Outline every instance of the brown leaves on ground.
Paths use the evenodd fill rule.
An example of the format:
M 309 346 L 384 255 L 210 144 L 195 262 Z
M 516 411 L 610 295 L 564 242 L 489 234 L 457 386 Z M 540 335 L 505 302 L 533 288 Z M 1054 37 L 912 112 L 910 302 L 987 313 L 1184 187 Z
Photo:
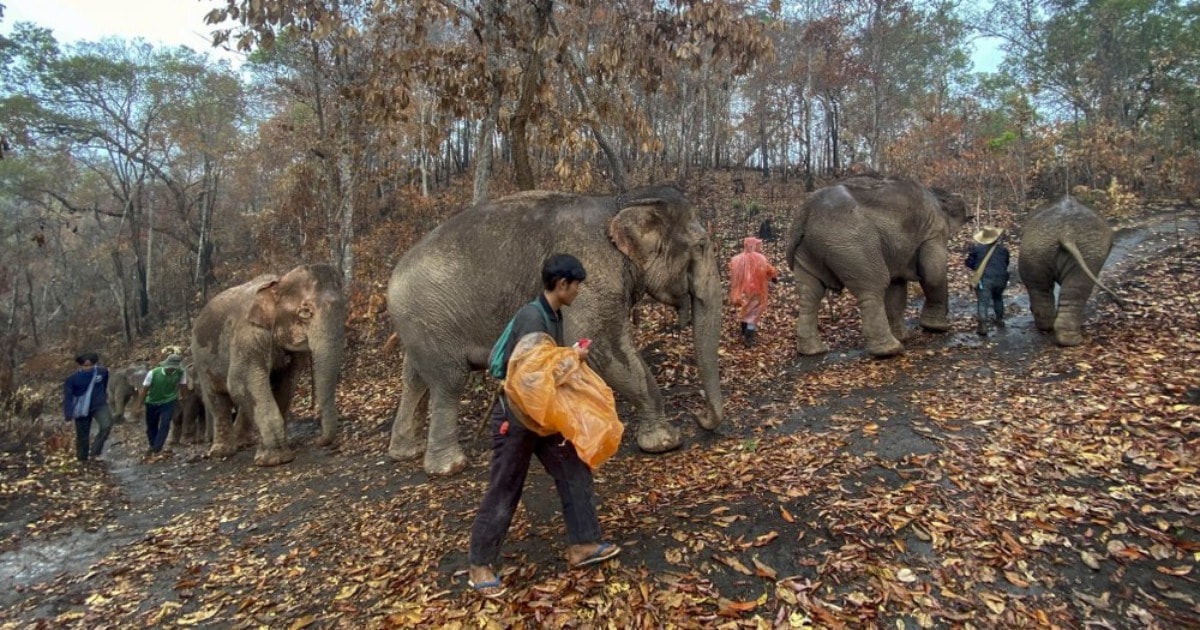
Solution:
M 641 307 L 641 333 L 671 414 L 689 436 L 681 451 L 658 456 L 636 455 L 629 446 L 596 474 L 605 537 L 623 545 L 623 554 L 596 569 L 568 570 L 557 498 L 550 479 L 534 465 L 499 568 L 508 594 L 491 602 L 465 587 L 466 549 L 472 517 L 486 486 L 485 440 L 471 439 L 474 466 L 457 478 L 427 479 L 414 462 L 395 463 L 384 455 L 397 395 L 398 369 L 380 375 L 375 348 L 351 356 L 342 394 L 347 434 L 335 455 L 301 443 L 299 460 L 284 468 L 252 469 L 246 452 L 227 462 L 167 461 L 179 510 L 168 520 L 147 525 L 144 538 L 114 550 L 89 568 L 34 585 L 0 614 L 0 623 L 18 625 L 37 618 L 46 626 L 395 627 L 488 628 L 524 627 L 707 628 L 1005 627 L 1193 627 L 1200 623 L 1196 583 L 1200 558 L 1197 407 L 1200 384 L 1200 240 L 1191 237 L 1107 278 L 1141 305 L 1123 313 L 1095 296 L 1085 345 L 1064 350 L 1034 331 L 1015 305 L 1009 330 L 979 344 L 968 316 L 952 312 L 956 331 L 943 338 L 914 332 L 905 355 L 885 362 L 841 354 L 861 346 L 852 298 L 839 297 L 823 310 L 823 330 L 835 352 L 823 359 L 794 357 L 786 283 L 781 285 L 755 348 L 744 349 L 731 315 L 721 346 L 728 426 L 710 436 L 689 421 L 703 411 L 688 331 L 672 332 L 674 314 L 659 307 Z M 479 382 L 464 407 L 460 433 L 472 439 L 489 395 Z

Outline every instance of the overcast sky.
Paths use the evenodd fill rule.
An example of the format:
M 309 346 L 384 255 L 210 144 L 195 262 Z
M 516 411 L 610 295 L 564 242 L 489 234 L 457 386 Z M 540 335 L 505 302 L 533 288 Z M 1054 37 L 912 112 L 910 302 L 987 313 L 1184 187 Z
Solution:
M 209 27 L 202 22 L 204 14 L 223 3 L 216 0 L 0 0 L 7 7 L 0 28 L 0 32 L 8 35 L 16 21 L 28 21 L 51 29 L 56 39 L 61 43 L 83 40 L 95 41 L 108 36 L 117 36 L 129 39 L 140 37 L 152 43 L 171 46 L 182 45 L 236 62 L 237 54 L 211 49 Z M 976 72 L 994 72 L 1001 57 L 993 40 L 978 40 L 974 59 Z
M 0 0 L 6 7 L 0 29 L 5 34 L 10 33 L 14 24 L 19 21 L 31 22 L 51 29 L 55 38 L 62 44 L 79 40 L 96 41 L 108 36 L 115 36 L 131 39 L 140 37 L 154 44 L 170 46 L 185 45 L 198 51 L 207 52 L 218 58 L 234 60 L 238 55 L 211 48 L 210 26 L 204 24 L 203 16 L 221 4 L 215 0 Z

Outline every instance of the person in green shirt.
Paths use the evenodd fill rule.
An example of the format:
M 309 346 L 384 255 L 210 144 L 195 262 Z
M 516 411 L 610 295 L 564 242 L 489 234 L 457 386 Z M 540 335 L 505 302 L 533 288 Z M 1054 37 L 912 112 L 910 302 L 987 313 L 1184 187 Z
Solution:
M 180 387 L 189 386 L 186 373 L 182 366 L 182 356 L 172 353 L 163 363 L 148 372 L 143 382 L 139 398 L 144 404 L 147 434 L 150 451 L 154 453 L 161 452 L 168 436 L 171 420 L 176 404 L 180 397 Z

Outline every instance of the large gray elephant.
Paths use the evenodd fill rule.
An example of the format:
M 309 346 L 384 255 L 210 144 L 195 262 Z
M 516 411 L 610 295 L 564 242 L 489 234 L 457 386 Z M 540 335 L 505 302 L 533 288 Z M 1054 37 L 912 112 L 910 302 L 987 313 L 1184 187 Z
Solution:
M 265 275 L 216 295 L 198 314 L 192 333 L 192 354 L 203 403 L 213 422 L 213 442 L 209 454 L 219 458 L 235 453 L 239 437 L 248 432 L 252 422 L 262 438 L 254 460 L 257 465 L 268 466 L 290 462 L 295 456 L 288 447 L 285 423 L 300 368 L 311 358 L 315 399 L 320 410 L 322 430 L 318 445 L 330 444 L 336 437 L 339 421 L 334 396 L 344 354 L 346 307 L 339 273 L 330 265 L 301 265 L 281 277 Z M 232 425 L 232 413 L 237 408 L 237 426 Z
M 902 353 L 906 334 L 903 317 L 907 299 L 907 282 L 919 282 L 926 296 L 919 324 L 928 331 L 948 331 L 947 241 L 969 219 L 966 206 L 960 196 L 936 189 L 930 189 L 908 180 L 878 176 L 859 176 L 816 191 L 793 213 L 786 256 L 795 277 L 799 303 L 796 348 L 804 356 L 828 352 L 828 346 L 820 337 L 817 322 L 818 309 L 826 290 L 840 291 L 847 287 L 859 302 L 868 354 L 881 357 Z
M 1104 219 L 1090 208 L 1068 195 L 1055 202 L 1036 211 L 1024 222 L 1018 262 L 1018 273 L 1030 296 L 1030 304 L 1036 327 L 1044 331 L 1054 330 L 1056 344 L 1073 347 L 1082 343 L 1081 325 L 1085 306 L 1096 284 L 1108 292 L 1121 304 L 1120 298 L 1097 278 L 1112 248 L 1114 234 Z M 1055 284 L 1059 287 L 1057 305 L 1054 296 Z
M 125 412 L 131 400 L 135 400 L 138 391 L 141 387 L 149 367 L 147 363 L 138 361 L 121 368 L 111 370 L 107 389 L 109 410 L 114 423 L 120 423 L 124 421 Z
M 554 253 L 570 253 L 580 259 L 588 273 L 581 296 L 566 311 L 565 339 L 591 338 L 590 362 L 611 387 L 636 407 L 638 446 L 652 453 L 678 448 L 681 441 L 679 429 L 667 422 L 661 392 L 634 344 L 630 310 L 645 294 L 677 309 L 681 324 L 694 323 L 696 358 L 708 412 L 699 422 L 706 429 L 715 429 L 724 418 L 717 354 L 722 312 L 722 294 L 713 247 L 693 208 L 677 188 L 657 185 L 620 196 L 584 196 L 542 191 L 524 192 L 457 213 L 410 249 L 398 263 L 388 284 L 388 310 L 404 349 L 402 398 L 393 425 L 389 453 L 395 459 L 412 458 L 424 451 L 424 469 L 432 474 L 453 474 L 467 465 L 456 435 L 457 412 L 470 371 L 485 368 L 493 344 L 512 315 L 541 290 L 540 269 L 544 258 Z M 425 446 L 418 435 L 418 410 L 427 396 L 431 417 Z

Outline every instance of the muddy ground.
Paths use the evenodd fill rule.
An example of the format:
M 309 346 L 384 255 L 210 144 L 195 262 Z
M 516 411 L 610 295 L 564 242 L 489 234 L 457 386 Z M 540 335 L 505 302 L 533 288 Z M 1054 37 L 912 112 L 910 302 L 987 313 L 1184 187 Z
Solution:
M 1010 286 L 1008 327 L 977 337 L 964 272 L 956 269 L 952 333 L 937 335 L 913 331 L 902 357 L 882 362 L 864 357 L 850 297 L 836 298 L 822 319 L 834 352 L 811 359 L 793 354 L 786 281 L 763 327 L 761 347 L 741 348 L 731 319 L 722 346 L 728 424 L 711 434 L 690 421 L 702 408 L 686 339 L 654 308 L 644 324 L 647 358 L 659 374 L 670 413 L 686 430 L 683 450 L 654 457 L 635 452 L 628 435 L 621 452 L 596 475 L 605 535 L 625 547 L 618 560 L 593 570 L 567 570 L 558 504 L 551 481 L 535 464 L 507 545 L 502 576 L 510 592 L 498 602 L 483 602 L 465 587 L 467 531 L 487 478 L 485 441 L 476 429 L 486 395 L 473 394 L 459 430 L 475 463 L 454 479 L 427 478 L 418 461 L 395 463 L 384 455 L 399 376 L 364 378 L 343 387 L 344 439 L 335 450 L 315 448 L 316 421 L 303 400 L 291 433 L 299 457 L 284 468 L 255 469 L 250 449 L 222 462 L 206 459 L 202 446 L 184 446 L 163 460 L 145 461 L 142 428 L 135 422 L 117 426 L 104 462 L 79 469 L 65 455 L 38 465 L 56 494 L 89 498 L 72 518 L 61 518 L 62 505 L 6 493 L 0 538 L 0 623 L 5 627 L 107 627 L 197 625 L 217 627 L 591 627 L 1200 627 L 1200 544 L 1197 406 L 1197 321 L 1178 294 L 1200 285 L 1200 262 L 1192 239 L 1200 230 L 1200 210 L 1178 206 L 1146 216 L 1122 228 L 1102 278 L 1147 300 L 1170 299 L 1179 307 L 1121 312 L 1105 297 L 1093 296 L 1082 348 L 1062 349 L 1034 329 L 1023 289 Z M 9 457 L 3 472 L 9 488 L 32 482 L 34 469 Z M 357 365 L 385 360 L 363 355 Z

